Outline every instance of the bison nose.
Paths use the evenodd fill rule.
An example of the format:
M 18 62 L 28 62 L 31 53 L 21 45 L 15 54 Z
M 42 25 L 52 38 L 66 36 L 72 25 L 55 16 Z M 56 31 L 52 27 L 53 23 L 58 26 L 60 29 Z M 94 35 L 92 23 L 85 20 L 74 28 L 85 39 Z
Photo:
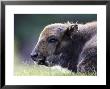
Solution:
M 31 54 L 31 58 L 33 59 L 37 58 L 38 54 L 39 53 L 33 52 Z

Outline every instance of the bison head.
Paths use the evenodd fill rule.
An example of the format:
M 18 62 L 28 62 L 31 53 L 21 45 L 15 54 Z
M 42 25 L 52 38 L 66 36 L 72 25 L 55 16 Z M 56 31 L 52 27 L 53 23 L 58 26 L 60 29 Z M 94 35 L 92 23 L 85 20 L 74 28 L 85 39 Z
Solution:
M 68 23 L 69 24 L 54 23 L 56 24 L 52 24 L 45 27 L 41 33 L 39 37 L 38 41 L 36 45 L 32 51 L 31 56 L 31 58 L 39 64 L 42 65 L 50 66 L 50 65 L 52 66 L 58 64 L 56 65 L 61 64 L 61 62 L 63 63 L 62 59 L 66 57 L 64 56 L 69 52 L 68 49 L 71 51 L 72 50 L 71 47 L 72 44 L 71 39 L 71 33 L 77 31 L 78 27 L 76 24 L 72 24 Z M 65 51 L 65 55 L 64 54 Z

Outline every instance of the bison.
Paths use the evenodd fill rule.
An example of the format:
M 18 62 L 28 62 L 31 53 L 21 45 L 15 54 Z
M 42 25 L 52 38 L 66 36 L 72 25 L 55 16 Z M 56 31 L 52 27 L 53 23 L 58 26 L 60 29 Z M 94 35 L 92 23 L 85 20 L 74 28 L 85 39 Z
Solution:
M 44 65 L 49 67 L 53 66 L 58 65 L 64 68 L 66 68 L 71 71 L 76 72 L 92 72 L 97 71 L 97 22 L 95 21 L 91 22 L 89 22 L 85 24 L 69 23 L 71 22 L 63 23 L 56 23 L 48 25 L 44 28 L 39 37 L 38 41 L 36 45 L 32 51 L 31 56 L 32 59 L 40 65 Z

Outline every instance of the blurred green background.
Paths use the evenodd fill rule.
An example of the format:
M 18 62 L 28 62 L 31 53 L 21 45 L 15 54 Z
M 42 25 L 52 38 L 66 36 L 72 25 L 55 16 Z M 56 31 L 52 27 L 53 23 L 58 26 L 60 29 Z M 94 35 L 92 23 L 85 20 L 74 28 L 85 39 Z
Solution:
M 54 23 L 64 23 L 68 21 L 73 22 L 74 22 L 74 23 L 78 21 L 78 23 L 84 23 L 92 21 L 96 21 L 97 19 L 97 15 L 95 14 L 15 14 L 14 17 L 14 53 L 15 63 L 16 61 L 18 62 L 19 60 L 19 63 L 28 64 L 33 64 L 33 62 L 30 57 L 30 54 L 33 49 L 35 46 L 40 33 L 46 25 Z M 16 62 L 15 65 L 17 65 Z

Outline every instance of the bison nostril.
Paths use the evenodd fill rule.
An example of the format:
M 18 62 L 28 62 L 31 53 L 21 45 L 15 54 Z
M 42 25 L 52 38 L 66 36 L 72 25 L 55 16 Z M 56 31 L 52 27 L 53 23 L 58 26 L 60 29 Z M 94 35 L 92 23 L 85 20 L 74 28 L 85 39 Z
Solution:
M 36 53 L 31 53 L 31 58 L 34 59 L 32 58 L 37 58 L 38 54 Z

